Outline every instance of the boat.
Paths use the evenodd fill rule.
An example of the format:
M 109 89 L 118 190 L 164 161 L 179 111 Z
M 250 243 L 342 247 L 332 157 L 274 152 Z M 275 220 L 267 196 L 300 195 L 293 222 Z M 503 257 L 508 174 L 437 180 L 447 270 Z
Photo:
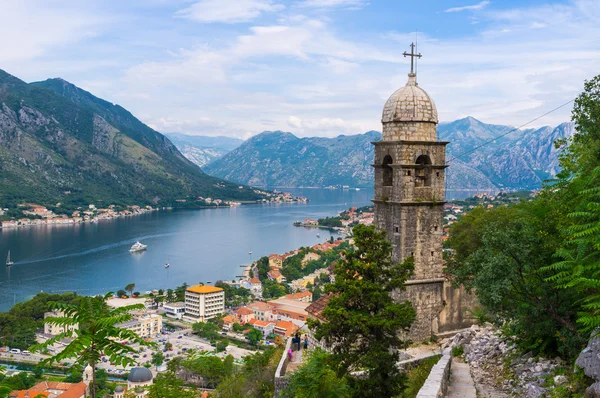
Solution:
M 252 251 L 249 251 L 248 254 L 251 255 L 252 253 Z
M 167 268 L 171 267 L 170 266 L 170 264 L 169 263 L 165 263 L 164 267 Z
M 12 265 L 15 263 L 11 261 L 10 256 L 10 251 L 9 249 L 7 257 L 6 264 L 7 267 Z
M 320 238 L 320 234 L 318 232 L 316 236 L 319 238 Z
M 134 252 L 138 252 L 146 250 L 147 246 L 138 241 L 134 244 L 133 244 L 129 251 L 133 253 Z

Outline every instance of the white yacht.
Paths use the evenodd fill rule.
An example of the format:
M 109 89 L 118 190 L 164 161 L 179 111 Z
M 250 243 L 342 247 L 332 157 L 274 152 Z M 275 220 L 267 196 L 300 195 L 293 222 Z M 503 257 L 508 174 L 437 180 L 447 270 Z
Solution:
M 171 267 L 170 266 L 170 264 L 169 263 L 165 263 L 164 267 L 167 268 Z
M 133 244 L 129 251 L 133 253 L 133 252 L 137 252 L 146 250 L 147 246 L 138 241 L 134 244 Z

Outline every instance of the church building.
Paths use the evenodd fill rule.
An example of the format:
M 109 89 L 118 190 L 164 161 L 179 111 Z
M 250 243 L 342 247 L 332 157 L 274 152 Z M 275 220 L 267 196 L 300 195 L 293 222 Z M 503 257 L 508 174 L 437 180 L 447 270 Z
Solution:
M 438 333 L 462 327 L 471 322 L 464 319 L 462 301 L 468 299 L 460 289 L 454 289 L 443 275 L 442 241 L 443 225 L 443 207 L 445 198 L 446 142 L 437 140 L 438 113 L 434 101 L 417 83 L 417 76 L 414 70 L 414 59 L 422 56 L 414 53 L 414 44 L 411 44 L 411 53 L 403 53 L 411 58 L 411 68 L 406 85 L 394 92 L 385 104 L 382 117 L 382 140 L 373 143 L 375 150 L 374 169 L 375 173 L 374 222 L 377 228 L 386 231 L 388 240 L 392 243 L 393 250 L 392 257 L 394 261 L 401 262 L 412 255 L 414 262 L 414 273 L 406 285 L 406 291 L 393 293 L 396 300 L 410 300 L 417 311 L 417 316 L 408 337 L 415 341 L 422 341 Z

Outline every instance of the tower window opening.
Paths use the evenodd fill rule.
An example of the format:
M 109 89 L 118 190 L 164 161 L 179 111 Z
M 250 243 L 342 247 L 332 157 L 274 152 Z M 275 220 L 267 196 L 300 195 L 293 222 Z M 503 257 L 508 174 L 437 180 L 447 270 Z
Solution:
M 434 251 L 431 251 L 431 255 L 433 258 L 434 255 Z
M 427 155 L 420 155 L 416 160 L 416 165 L 418 166 L 415 171 L 415 185 L 418 187 L 431 186 L 431 167 L 432 163 L 430 157 Z
M 393 164 L 393 162 L 392 158 L 390 155 L 386 155 L 383 160 L 383 186 L 393 186 L 393 170 L 391 166 L 389 165 Z
M 406 175 L 409 176 L 411 175 L 411 171 L 409 169 L 407 172 L 406 170 Z
M 438 230 L 438 226 L 436 226 L 438 225 L 434 226 L 434 231 L 437 231 Z
M 399 233 L 399 227 L 397 226 L 395 226 L 395 233 Z
M 439 177 L 440 175 L 440 173 L 438 172 L 436 172 L 436 176 Z

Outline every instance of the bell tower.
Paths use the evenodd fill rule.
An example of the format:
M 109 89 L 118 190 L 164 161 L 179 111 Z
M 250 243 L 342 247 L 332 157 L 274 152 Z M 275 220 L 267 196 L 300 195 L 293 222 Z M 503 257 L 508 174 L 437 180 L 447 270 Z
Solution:
M 437 109 L 432 99 L 417 83 L 412 61 L 422 55 L 414 53 L 414 44 L 411 44 L 411 52 L 402 54 L 411 57 L 411 68 L 406 85 L 394 92 L 385 104 L 382 117 L 382 141 L 373 142 L 375 149 L 374 169 L 375 173 L 375 196 L 374 200 L 375 224 L 379 229 L 386 231 L 388 240 L 392 243 L 394 261 L 401 262 L 411 255 L 414 259 L 414 274 L 407 283 L 406 291 L 395 294 L 398 300 L 410 300 L 417 311 L 417 318 L 408 337 L 414 340 L 425 340 L 438 331 L 439 314 L 443 307 L 443 296 L 444 280 L 442 272 L 442 253 L 443 209 L 445 194 L 445 150 L 448 142 L 437 141 L 436 126 L 438 122 Z

